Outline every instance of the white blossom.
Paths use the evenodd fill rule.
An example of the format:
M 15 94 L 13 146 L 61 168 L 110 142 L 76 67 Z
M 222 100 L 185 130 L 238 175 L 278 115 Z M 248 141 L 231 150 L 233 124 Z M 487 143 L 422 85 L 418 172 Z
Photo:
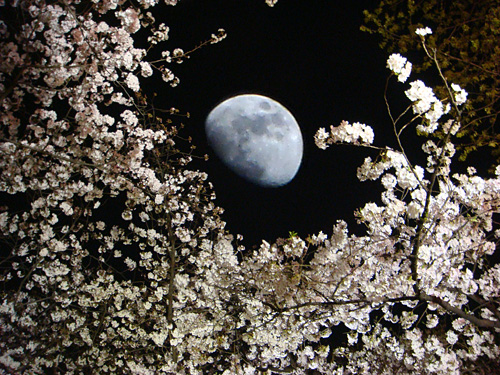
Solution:
M 325 150 L 329 144 L 336 143 L 370 144 L 373 143 L 374 137 L 373 129 L 369 126 L 358 122 L 351 124 L 346 121 L 342 121 L 340 125 L 336 127 L 332 126 L 330 128 L 330 133 L 327 133 L 324 128 L 320 128 L 315 135 L 315 142 L 318 147 Z
M 400 82 L 406 82 L 411 73 L 412 65 L 408 60 L 397 53 L 395 53 L 390 55 L 387 61 L 387 67 L 397 75 Z
M 120 374 L 175 374 L 281 372 L 330 374 L 407 373 L 454 374 L 477 371 L 477 364 L 495 360 L 500 354 L 495 332 L 500 326 L 495 302 L 500 296 L 500 265 L 491 263 L 500 233 L 495 219 L 500 201 L 500 166 L 494 176 L 485 177 L 470 164 L 464 173 L 452 174 L 453 137 L 426 139 L 422 148 L 427 158 L 422 164 L 405 148 L 374 147 L 374 130 L 365 123 L 342 121 L 339 126 L 319 129 L 314 138 L 319 149 L 335 143 L 352 143 L 367 153 L 356 175 L 381 192 L 354 211 L 357 224 L 353 233 L 346 221 L 335 219 L 329 233 L 318 232 L 304 239 L 295 233 L 286 238 L 264 240 L 259 247 L 245 249 L 242 235 L 231 236 L 206 173 L 190 169 L 190 157 L 177 142 L 178 128 L 168 118 L 180 112 L 150 101 L 140 92 L 155 69 L 173 87 L 180 82 L 168 65 L 190 56 L 179 47 L 149 54 L 168 38 L 168 26 L 155 24 L 153 9 L 159 0 L 140 0 L 133 4 L 116 0 L 95 1 L 83 12 L 71 2 L 30 3 L 15 22 L 0 22 L 0 75 L 2 139 L 0 143 L 0 192 L 15 199 L 0 206 L 0 233 L 2 240 L 0 307 L 0 366 L 8 372 L 39 373 L 50 372 Z M 439 101 L 423 81 L 413 81 L 405 93 L 415 111 L 405 131 L 457 133 L 460 125 L 448 100 Z M 387 65 L 402 83 L 410 74 L 411 64 L 399 54 L 390 55 Z M 453 83 L 451 104 L 463 105 L 468 93 Z M 148 41 L 147 49 L 138 48 L 132 35 L 141 29 Z M 221 41 L 226 33 L 221 29 L 202 46 Z M 346 339 L 325 346 L 340 330 Z M 423 37 L 431 32 L 426 27 L 416 32 Z
M 455 96 L 454 98 L 455 102 L 457 105 L 461 105 L 465 103 L 467 99 L 467 92 L 463 89 L 457 84 L 452 83 L 451 86 L 452 90 L 455 92 Z
M 432 30 L 428 27 L 424 27 L 426 28 L 418 28 L 415 30 L 415 34 L 416 34 L 423 37 L 427 35 L 432 34 Z
M 452 345 L 456 344 L 458 340 L 458 337 L 456 333 L 450 330 L 446 334 L 446 339 L 449 344 Z
M 328 147 L 326 142 L 328 138 L 329 134 L 326 132 L 325 128 L 319 128 L 314 137 L 316 146 L 321 149 L 325 149 Z
M 65 215 L 69 216 L 73 214 L 73 209 L 70 203 L 68 202 L 62 202 L 60 206 L 61 210 L 63 211 Z
M 415 81 L 410 83 L 410 89 L 405 92 L 406 96 L 412 101 L 414 102 L 413 109 L 414 113 L 418 114 L 422 114 L 428 111 L 433 103 L 437 102 L 437 99 L 434 94 L 432 89 L 428 87 L 420 80 Z

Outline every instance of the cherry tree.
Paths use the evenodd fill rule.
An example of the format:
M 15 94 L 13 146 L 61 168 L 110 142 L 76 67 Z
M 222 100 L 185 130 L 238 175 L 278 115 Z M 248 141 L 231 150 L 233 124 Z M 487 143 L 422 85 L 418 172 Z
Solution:
M 215 245 L 226 237 L 205 173 L 189 170 L 190 153 L 182 152 L 176 147 L 178 127 L 170 120 L 180 113 L 174 108 L 161 113 L 140 90 L 141 81 L 156 73 L 174 87 L 179 81 L 168 66 L 189 56 L 179 48 L 163 51 L 161 60 L 147 63 L 147 49 L 135 48 L 133 34 L 144 28 L 149 31 L 148 43 L 152 48 L 168 40 L 168 26 L 157 24 L 149 10 L 156 2 L 147 1 L 137 4 L 109 1 L 89 3 L 23 1 L 3 6 L 0 76 L 1 118 L 1 190 L 10 196 L 0 215 L 2 239 L 2 283 L 0 365 L 7 373 L 90 373 L 176 373 L 179 368 L 200 367 L 209 362 L 213 345 L 202 339 L 205 335 L 224 338 L 225 322 L 204 326 L 200 333 L 191 332 L 194 341 L 203 341 L 192 355 L 178 345 L 183 327 L 193 328 L 192 320 L 201 325 L 210 316 L 218 320 L 217 296 L 212 294 L 209 279 L 224 279 L 215 275 L 231 265 L 234 254 L 223 255 L 224 248 Z M 216 43 L 225 37 L 224 31 L 220 30 L 203 44 Z
M 249 374 L 286 372 L 296 374 L 451 373 L 474 372 L 497 365 L 500 322 L 499 302 L 500 266 L 492 261 L 500 233 L 493 219 L 500 205 L 500 168 L 492 178 L 479 177 L 471 165 L 464 174 L 452 174 L 453 138 L 459 129 L 466 93 L 461 87 L 442 79 L 449 93 L 440 99 L 420 79 L 409 83 L 404 95 L 412 102 L 403 115 L 391 118 L 399 149 L 374 146 L 374 131 L 366 124 L 342 122 L 339 126 L 318 130 L 314 141 L 322 150 L 335 143 L 350 143 L 380 152 L 375 161 L 368 157 L 358 171 L 359 180 L 380 180 L 383 190 L 380 203 L 369 202 L 356 212 L 357 219 L 367 227 L 365 236 L 350 235 L 345 220 L 335 223 L 330 234 L 319 233 L 303 239 L 295 235 L 245 251 L 225 229 L 221 209 L 214 205 L 214 193 L 206 173 L 190 170 L 191 150 L 181 137 L 180 110 L 159 108 L 140 88 L 155 74 L 174 87 L 180 83 L 170 63 L 184 61 L 192 54 L 177 47 L 162 50 L 160 59 L 150 58 L 150 51 L 169 45 L 167 25 L 156 23 L 153 10 L 158 1 L 45 2 L 33 0 L 2 4 L 0 78 L 0 188 L 4 202 L 1 208 L 0 370 L 10 374 L 79 373 L 140 374 Z M 422 147 L 428 156 L 426 166 L 415 165 L 401 141 L 401 133 L 412 129 L 431 134 L 438 129 L 447 135 L 440 143 L 428 139 Z M 411 63 L 395 53 L 388 58 L 388 67 L 403 85 L 411 75 Z M 220 29 L 198 47 L 220 42 L 226 34 Z M 139 49 L 133 35 L 146 31 L 148 46 Z M 424 47 L 429 29 L 418 29 Z M 424 48 L 439 70 L 435 52 Z M 341 331 L 345 340 L 332 340 Z
M 363 11 L 364 20 L 361 30 L 379 36 L 379 46 L 389 53 L 398 52 L 404 54 L 413 51 L 421 51 L 420 38 L 413 32 L 424 25 L 433 25 L 433 33 L 427 39 L 426 43 L 435 49 L 440 62 L 442 73 L 450 81 L 468 88 L 469 93 L 465 111 L 462 112 L 462 125 L 454 141 L 458 160 L 466 160 L 467 156 L 478 151 L 492 154 L 487 158 L 494 162 L 493 167 L 500 162 L 498 151 L 499 135 L 495 128 L 499 111 L 497 94 L 499 85 L 498 64 L 500 51 L 496 47 L 499 43 L 499 15 L 498 2 L 494 0 L 484 0 L 479 7 L 477 1 L 465 0 L 454 2 L 444 2 L 439 0 L 417 1 L 379 0 L 373 10 Z M 413 69 L 418 73 L 433 67 L 433 61 L 420 53 L 415 59 Z M 437 85 L 432 88 L 438 95 L 446 95 L 446 86 Z M 441 136 L 439 128 L 432 137 Z
M 427 48 L 424 37 L 432 32 L 428 27 L 416 31 L 421 38 L 424 50 L 432 60 L 449 93 L 445 98 L 437 98 L 432 89 L 418 79 L 411 82 L 404 93 L 411 103 L 404 113 L 395 118 L 386 99 L 399 149 L 373 146 L 374 132 L 370 126 L 342 121 L 339 126 L 318 130 L 315 137 L 316 144 L 321 150 L 338 143 L 347 143 L 379 150 L 377 160 L 367 157 L 357 172 L 359 180 L 380 180 L 383 190 L 380 204 L 369 202 L 356 212 L 357 220 L 367 227 L 365 236 L 349 235 L 346 221 L 337 221 L 330 236 L 320 233 L 303 240 L 295 236 L 272 245 L 265 243 L 241 264 L 260 302 L 267 316 L 262 318 L 262 309 L 256 314 L 258 328 L 246 336 L 250 346 L 250 358 L 269 364 L 268 369 L 289 370 L 296 373 L 306 373 L 306 369 L 328 374 L 419 373 L 479 373 L 498 370 L 500 316 L 499 305 L 500 266 L 493 259 L 500 234 L 494 216 L 500 210 L 500 166 L 493 177 L 484 179 L 478 176 L 475 168 L 469 166 L 466 173 L 451 173 L 451 164 L 454 153 L 453 137 L 460 129 L 461 109 L 468 95 L 459 85 L 447 82 L 441 72 L 435 52 Z M 438 129 L 447 135 L 439 145 L 433 140 L 426 140 L 422 148 L 427 155 L 427 163 L 424 167 L 413 163 L 401 140 L 401 133 L 411 130 L 431 134 Z M 387 65 L 400 83 L 406 83 L 411 73 L 411 63 L 398 53 L 388 58 Z M 332 337 L 339 326 L 347 330 L 347 342 L 337 347 L 325 346 L 325 338 Z

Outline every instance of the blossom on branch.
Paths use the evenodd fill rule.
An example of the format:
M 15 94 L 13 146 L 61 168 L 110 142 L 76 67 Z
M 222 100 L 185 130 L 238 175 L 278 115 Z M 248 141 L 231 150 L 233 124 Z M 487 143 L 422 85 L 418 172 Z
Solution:
M 452 90 L 455 92 L 455 96 L 454 98 L 457 105 L 461 105 L 465 103 L 467 99 L 467 92 L 463 89 L 457 84 L 452 83 L 451 86 Z
M 364 145 L 369 145 L 373 143 L 374 135 L 372 128 L 364 124 L 357 122 L 351 124 L 346 121 L 342 121 L 338 127 L 331 126 L 328 134 L 324 128 L 320 128 L 315 135 L 315 142 L 318 147 L 325 150 L 330 144 L 337 143 L 348 143 Z
M 417 80 L 410 83 L 410 89 L 405 91 L 405 94 L 413 103 L 414 101 L 413 108 L 414 113 L 419 114 L 423 114 L 430 110 L 432 104 L 438 101 L 434 94 L 433 90 L 425 85 L 421 80 Z
M 415 30 L 415 34 L 420 35 L 418 36 L 425 37 L 427 35 L 428 35 L 432 34 L 432 30 L 428 27 L 424 27 L 426 28 L 419 28 Z
M 387 67 L 397 75 L 400 82 L 406 82 L 411 73 L 412 65 L 408 60 L 397 53 L 393 53 L 395 54 L 390 55 L 387 61 Z
M 244 249 L 226 229 L 207 174 L 191 169 L 191 156 L 177 144 L 179 130 L 165 114 L 176 115 L 176 108 L 160 111 L 150 103 L 144 84 L 157 73 L 174 87 L 180 81 L 166 65 L 189 57 L 188 49 L 174 48 L 160 52 L 161 60 L 147 61 L 149 51 L 136 47 L 132 34 L 144 27 L 151 48 L 168 40 L 168 26 L 156 24 L 150 10 L 158 0 L 141 0 L 136 3 L 94 0 L 83 12 L 77 2 L 32 3 L 18 9 L 20 17 L 0 24 L 0 108 L 0 191 L 16 198 L 0 206 L 0 240 L 2 244 L 0 279 L 0 369 L 7 373 L 193 374 L 220 373 L 224 375 L 285 372 L 294 374 L 397 373 L 451 374 L 477 370 L 477 363 L 498 363 L 500 327 L 500 266 L 492 262 L 500 236 L 496 216 L 500 211 L 500 166 L 495 176 L 484 178 L 471 165 L 462 173 L 452 173 L 453 137 L 460 128 L 460 107 L 468 97 L 460 86 L 451 84 L 451 98 L 438 99 L 424 81 L 413 81 L 405 93 L 414 112 L 410 121 L 418 132 L 431 133 L 441 128 L 446 136 L 425 140 L 422 149 L 427 157 L 420 166 L 405 149 L 401 133 L 393 122 L 399 149 L 372 146 L 375 131 L 368 125 L 343 121 L 338 126 L 316 131 L 315 142 L 322 150 L 335 143 L 348 143 L 378 150 L 378 156 L 367 156 L 357 171 L 358 180 L 380 181 L 380 199 L 366 202 L 355 212 L 355 221 L 365 229 L 351 233 L 345 220 L 334 221 L 330 234 L 321 232 L 303 239 L 294 232 L 287 238 L 263 242 L 255 249 Z M 410 73 L 411 64 L 399 54 L 392 54 L 387 65 L 403 83 Z M 221 29 L 201 46 L 222 40 L 226 33 Z M 348 332 L 340 344 L 331 341 L 340 329 Z

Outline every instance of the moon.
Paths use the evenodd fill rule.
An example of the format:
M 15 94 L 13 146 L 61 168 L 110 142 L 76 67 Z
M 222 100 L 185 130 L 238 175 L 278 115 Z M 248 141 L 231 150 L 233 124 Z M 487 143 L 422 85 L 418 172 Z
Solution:
M 217 105 L 209 114 L 205 123 L 205 127 L 208 143 L 222 162 L 238 175 L 257 185 L 264 187 L 280 187 L 290 182 L 295 176 L 300 166 L 303 154 L 303 140 L 299 125 L 291 113 L 282 105 L 276 101 L 264 96 L 253 94 L 246 94 L 232 97 Z

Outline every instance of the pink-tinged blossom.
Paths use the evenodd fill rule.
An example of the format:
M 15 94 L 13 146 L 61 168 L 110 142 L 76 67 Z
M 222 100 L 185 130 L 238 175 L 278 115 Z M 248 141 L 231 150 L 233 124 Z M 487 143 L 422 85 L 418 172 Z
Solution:
M 152 36 L 148 37 L 148 42 L 152 44 L 153 45 L 155 45 L 161 42 L 168 40 L 169 27 L 162 23 L 162 24 L 159 25 L 158 29 L 154 32 Z
M 132 8 L 128 8 L 124 11 L 122 11 L 116 12 L 116 16 L 120 19 L 123 27 L 131 34 L 135 33 L 139 30 L 141 26 L 138 14 L 136 10 Z
M 500 288 L 500 268 L 484 261 L 495 252 L 499 234 L 492 217 L 499 210 L 500 166 L 495 177 L 483 178 L 470 166 L 465 174 L 450 175 L 454 144 L 436 139 L 425 142 L 426 163 L 418 166 L 405 151 L 381 147 L 379 156 L 367 157 L 358 170 L 359 180 L 379 180 L 382 194 L 356 211 L 356 234 L 350 233 L 346 221 L 338 220 L 330 232 L 263 242 L 259 248 L 245 250 L 227 231 L 206 174 L 189 169 L 190 156 L 176 153 L 176 129 L 147 116 L 155 110 L 133 96 L 157 67 L 172 86 L 179 83 L 173 71 L 146 62 L 147 51 L 134 47 L 133 34 L 142 20 L 152 47 L 169 36 L 165 24 L 155 29 L 153 16 L 142 11 L 155 5 L 157 0 L 140 0 L 132 9 L 126 1 L 95 1 L 84 16 L 69 3 L 39 7 L 34 2 L 24 14 L 26 26 L 18 31 L 0 25 L 0 39 L 19 31 L 20 39 L 1 39 L 0 48 L 11 66 L 1 66 L 6 75 L 40 57 L 40 64 L 58 64 L 56 69 L 32 66 L 21 73 L 18 84 L 1 104 L 4 139 L 0 144 L 0 190 L 28 200 L 26 206 L 0 207 L 0 232 L 8 253 L 2 260 L 1 282 L 16 284 L 16 289 L 0 295 L 0 364 L 18 372 L 42 373 L 56 369 L 65 372 L 134 373 L 138 374 L 219 372 L 225 375 L 270 371 L 315 372 L 325 374 L 360 373 L 420 373 L 453 374 L 474 370 L 473 361 L 496 360 L 500 352 L 492 330 L 499 327 L 496 305 Z M 449 104 L 443 105 L 425 85 L 416 80 L 406 93 L 416 111 L 419 131 L 430 132 L 440 128 L 454 135 L 458 127 Z M 338 142 L 373 147 L 374 132 L 368 125 L 344 121 L 337 127 L 317 130 L 315 142 L 322 149 Z M 389 58 L 388 67 L 404 82 L 412 65 L 397 53 Z M 335 334 L 338 325 L 348 329 L 345 345 L 328 347 L 321 342 Z M 187 57 L 179 47 L 162 53 L 162 64 Z M 464 90 L 452 84 L 455 104 L 459 105 L 467 98 Z M 222 30 L 206 44 L 223 39 Z M 110 216 L 120 223 L 113 225 L 104 219 Z M 61 111 L 54 98 L 66 105 Z
M 156 5 L 157 3 L 158 5 L 159 0 L 139 0 L 139 2 L 144 9 L 147 9 Z
M 126 76 L 125 82 L 127 85 L 131 90 L 136 92 L 139 91 L 140 87 L 138 78 L 134 75 L 134 74 L 130 73 Z
M 153 71 L 150 64 L 146 62 L 142 61 L 144 62 L 140 62 L 141 71 L 141 75 L 144 77 L 148 77 L 152 76 L 153 72 Z

